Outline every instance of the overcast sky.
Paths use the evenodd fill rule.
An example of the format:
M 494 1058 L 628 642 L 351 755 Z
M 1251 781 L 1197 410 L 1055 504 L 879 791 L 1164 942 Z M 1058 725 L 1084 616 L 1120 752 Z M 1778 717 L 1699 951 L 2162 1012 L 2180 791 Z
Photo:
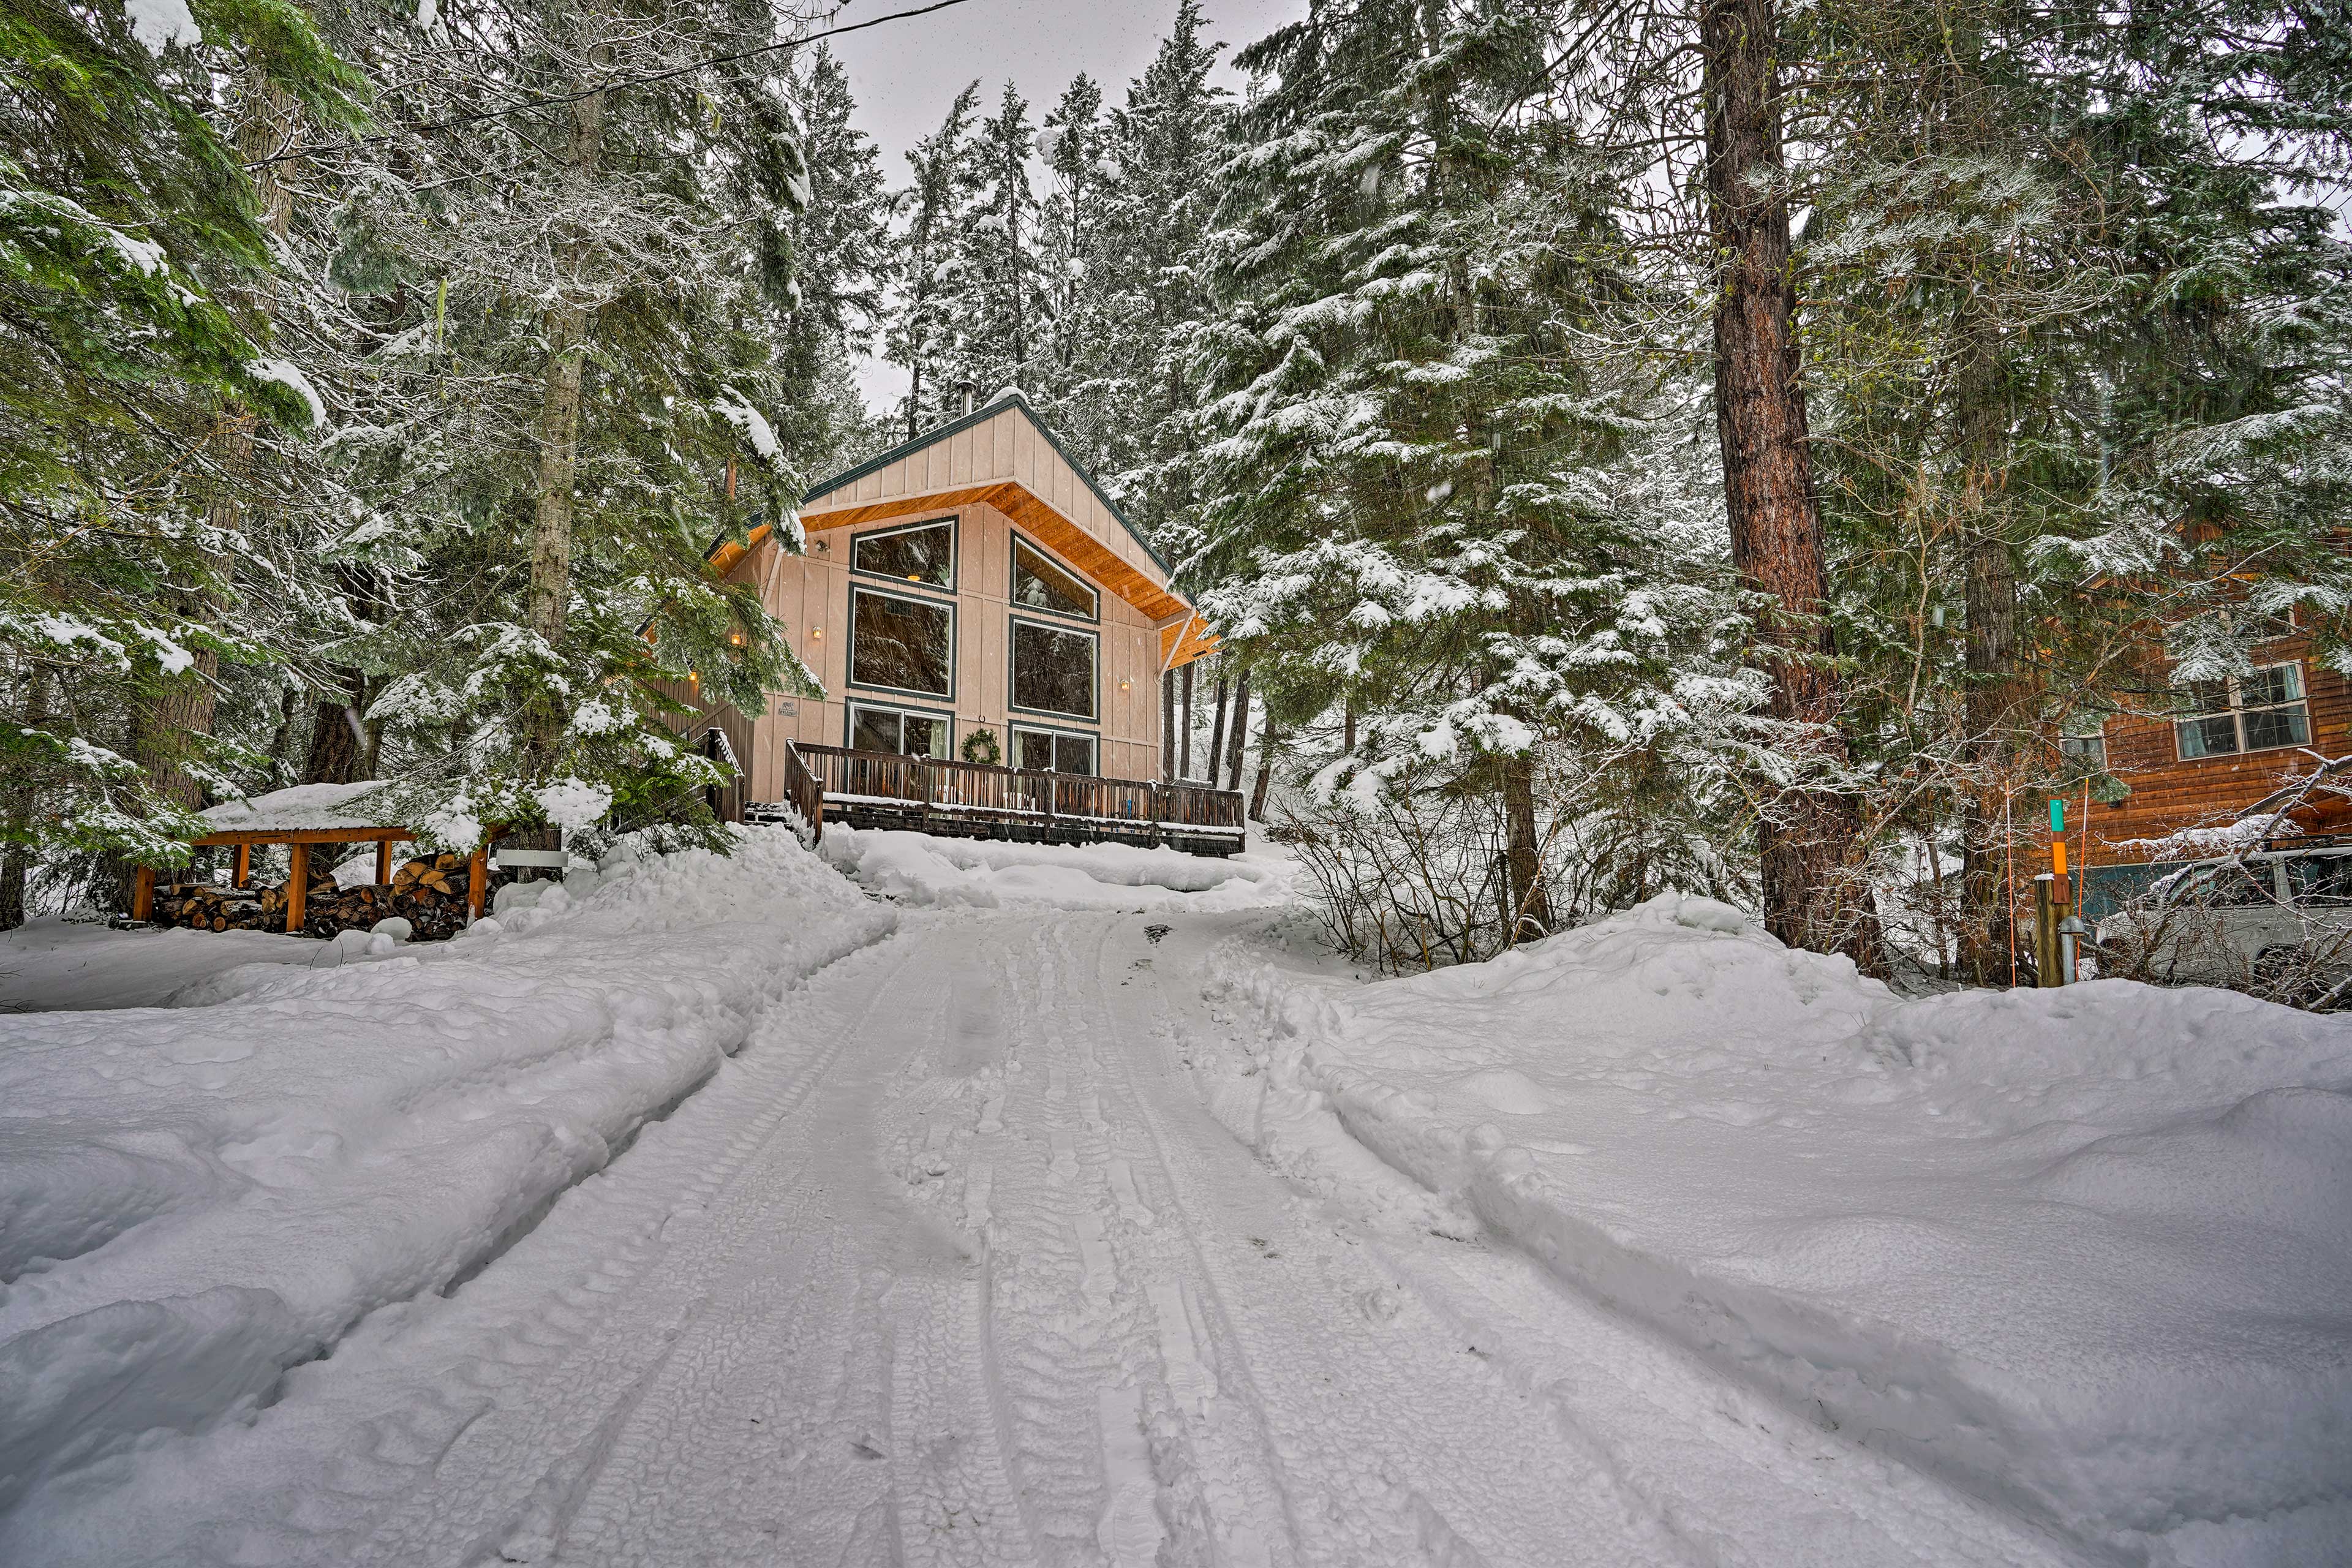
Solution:
M 1147 67 L 1175 13 L 1177 0 L 968 0 L 965 4 L 925 16 L 873 27 L 833 40 L 859 104 L 858 123 L 882 149 L 886 177 L 894 186 L 907 180 L 906 151 L 937 127 L 954 94 L 976 78 L 982 82 L 982 100 L 991 112 L 1008 77 L 1030 102 L 1033 121 L 1042 121 L 1073 77 L 1083 70 L 1102 84 L 1107 103 L 1122 103 L 1128 84 Z M 1209 37 L 1236 47 L 1305 13 L 1307 0 L 1204 0 Z M 865 365 L 860 383 L 869 405 L 885 409 L 904 392 L 904 374 L 879 362 Z M 849 0 L 837 19 L 845 24 L 906 8 L 910 0 Z M 1228 69 L 1220 74 L 1224 86 L 1239 89 L 1239 75 Z

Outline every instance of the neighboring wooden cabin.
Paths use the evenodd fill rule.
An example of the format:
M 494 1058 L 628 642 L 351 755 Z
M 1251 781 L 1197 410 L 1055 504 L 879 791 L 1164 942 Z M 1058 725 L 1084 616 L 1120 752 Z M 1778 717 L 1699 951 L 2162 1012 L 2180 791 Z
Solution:
M 2090 890 L 2100 907 L 2137 890 L 2182 855 L 2156 864 L 2146 843 L 2188 829 L 2225 826 L 2259 806 L 2276 811 L 2276 796 L 2320 765 L 2313 753 L 2334 760 L 2352 752 L 2352 684 L 2313 658 L 2307 637 L 2291 637 L 2263 646 L 2252 676 L 2201 685 L 2186 693 L 2190 712 L 2175 721 L 2137 716 L 2109 719 L 2096 742 L 2106 771 L 2126 787 L 2119 799 L 2092 802 L 2084 847 Z M 2314 791 L 2310 805 L 2294 814 L 2296 825 L 2311 835 L 2352 832 L 2352 806 L 2323 791 Z
M 803 501 L 805 554 L 785 552 L 763 524 L 749 545 L 715 548 L 712 563 L 730 580 L 752 583 L 827 694 L 822 700 L 773 695 L 761 714 L 703 705 L 693 689 L 673 692 L 703 711 L 688 730 L 741 770 L 740 785 L 720 803 L 723 815 L 792 798 L 795 762 L 824 774 L 831 751 L 959 763 L 973 735 L 990 733 L 1003 768 L 1128 786 L 1083 797 L 1037 788 L 890 770 L 892 799 L 901 788 L 947 792 L 960 806 L 979 794 L 1034 802 L 1037 813 L 1143 821 L 1174 808 L 1188 817 L 1223 816 L 1224 803 L 1165 799 L 1161 688 L 1169 674 L 1213 649 L 1216 641 L 1171 580 L 1170 567 L 1063 449 L 1026 402 L 1014 392 L 816 486 Z M 854 816 L 847 797 L 876 805 L 873 769 L 855 790 L 836 764 L 824 784 L 830 815 Z M 998 816 L 1018 816 L 1029 808 L 1006 804 Z

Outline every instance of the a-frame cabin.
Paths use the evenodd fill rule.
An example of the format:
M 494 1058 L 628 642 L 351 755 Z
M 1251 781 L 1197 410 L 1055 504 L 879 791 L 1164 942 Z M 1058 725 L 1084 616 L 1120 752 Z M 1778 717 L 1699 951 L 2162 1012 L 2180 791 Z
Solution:
M 763 524 L 744 546 L 721 544 L 712 564 L 731 581 L 751 582 L 826 693 L 821 700 L 773 694 L 761 714 L 712 707 L 692 727 L 730 755 L 743 775 L 729 813 L 795 799 L 802 769 L 814 775 L 834 818 L 898 822 L 910 794 L 923 794 L 922 825 L 935 831 L 1000 831 L 1059 838 L 1135 837 L 1178 843 L 1168 819 L 1239 833 L 1238 800 L 1165 775 L 1161 690 L 1171 673 L 1214 648 L 1215 637 L 1171 581 L 1171 569 L 1014 391 L 814 487 L 803 500 L 805 553 L 789 553 Z M 994 752 L 1002 772 L 1056 777 L 1055 788 L 963 765 Z M 894 766 L 869 760 L 888 756 L 936 765 Z

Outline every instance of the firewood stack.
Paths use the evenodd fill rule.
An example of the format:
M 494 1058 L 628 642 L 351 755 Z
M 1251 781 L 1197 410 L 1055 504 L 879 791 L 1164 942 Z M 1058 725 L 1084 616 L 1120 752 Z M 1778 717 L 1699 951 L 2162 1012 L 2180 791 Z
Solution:
M 467 856 L 445 852 L 434 857 L 411 859 L 397 868 L 389 890 L 394 907 L 389 910 L 412 921 L 415 940 L 441 940 L 457 934 L 464 926 L 467 911 L 468 868 Z
M 464 928 L 467 909 L 468 866 L 466 856 L 447 853 L 409 860 L 398 868 L 391 884 L 339 888 L 331 868 L 313 868 L 304 901 L 302 935 L 328 939 L 348 930 L 366 931 L 395 914 L 410 921 L 413 940 L 446 940 Z M 202 884 L 184 884 L 157 890 L 152 918 L 155 923 L 217 931 L 231 930 L 285 931 L 287 890 L 283 885 L 239 890 Z
M 152 918 L 155 924 L 209 931 L 276 929 L 265 910 L 266 892 L 251 889 L 227 889 L 205 884 L 187 884 L 157 889 Z

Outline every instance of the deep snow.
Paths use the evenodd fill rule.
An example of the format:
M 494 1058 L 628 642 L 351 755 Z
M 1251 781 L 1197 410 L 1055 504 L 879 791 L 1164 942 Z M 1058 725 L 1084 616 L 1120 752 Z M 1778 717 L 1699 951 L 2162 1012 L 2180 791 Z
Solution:
M 2124 985 L 1903 1002 L 1837 962 L 1783 951 L 1719 904 L 1672 898 L 1492 963 L 1366 985 L 1299 953 L 1286 863 L 827 833 L 828 855 L 891 903 L 874 901 L 780 830 L 751 830 L 736 858 L 672 857 L 522 900 L 465 939 L 327 967 L 193 964 L 163 936 L 92 940 L 134 987 L 142 952 L 176 978 L 175 1006 L 0 1018 L 0 1560 L 14 1563 L 1038 1563 L 1319 1564 L 2336 1563 L 2352 1525 L 2346 1500 L 2350 1026 L 2218 994 Z
M 1837 959 L 1788 951 L 1720 903 L 1672 896 L 1489 963 L 1352 990 L 1262 965 L 1225 982 L 1229 1005 L 1269 1026 L 1222 1065 L 1219 1113 L 1301 1179 L 1361 1201 L 1365 1149 L 1421 1184 L 1395 1197 L 1425 1223 L 1507 1235 L 1574 1285 L 1841 1431 L 2100 1547 L 2215 1562 L 2328 1561 L 2352 1531 L 2352 1026 L 2218 992 L 2100 982 L 2054 992 L 1975 992 L 1904 1001 Z
M 0 1508 L 40 1478 L 89 1464 L 157 1429 L 198 1431 L 268 1396 L 284 1368 L 321 1352 L 369 1310 L 448 1285 L 713 1070 L 782 987 L 888 931 L 893 921 L 779 834 L 751 835 L 730 859 L 700 853 L 658 858 L 562 916 L 531 910 L 505 932 L 489 921 L 453 942 L 325 969 L 265 962 L 221 971 L 179 992 L 180 1006 L 21 1016 L 0 1023 Z M 189 945 L 174 933 L 131 939 L 169 964 Z M 330 944 L 301 942 L 314 963 Z
M 158 1006 L 188 984 L 243 964 L 268 963 L 310 964 L 321 944 L 310 939 L 254 931 L 215 932 L 186 930 L 121 931 L 96 922 L 43 916 L 0 936 L 0 1014 Z
M 1248 908 L 1281 902 L 1288 898 L 1293 863 L 1284 857 L 1261 851 L 1225 858 L 1198 857 L 1172 849 L 1102 843 L 1082 846 L 1034 845 L 929 836 L 914 832 L 828 826 L 819 847 L 828 860 L 874 890 L 909 905 L 988 909 L 1030 906 L 1118 910 L 1179 908 L 1200 911 Z

